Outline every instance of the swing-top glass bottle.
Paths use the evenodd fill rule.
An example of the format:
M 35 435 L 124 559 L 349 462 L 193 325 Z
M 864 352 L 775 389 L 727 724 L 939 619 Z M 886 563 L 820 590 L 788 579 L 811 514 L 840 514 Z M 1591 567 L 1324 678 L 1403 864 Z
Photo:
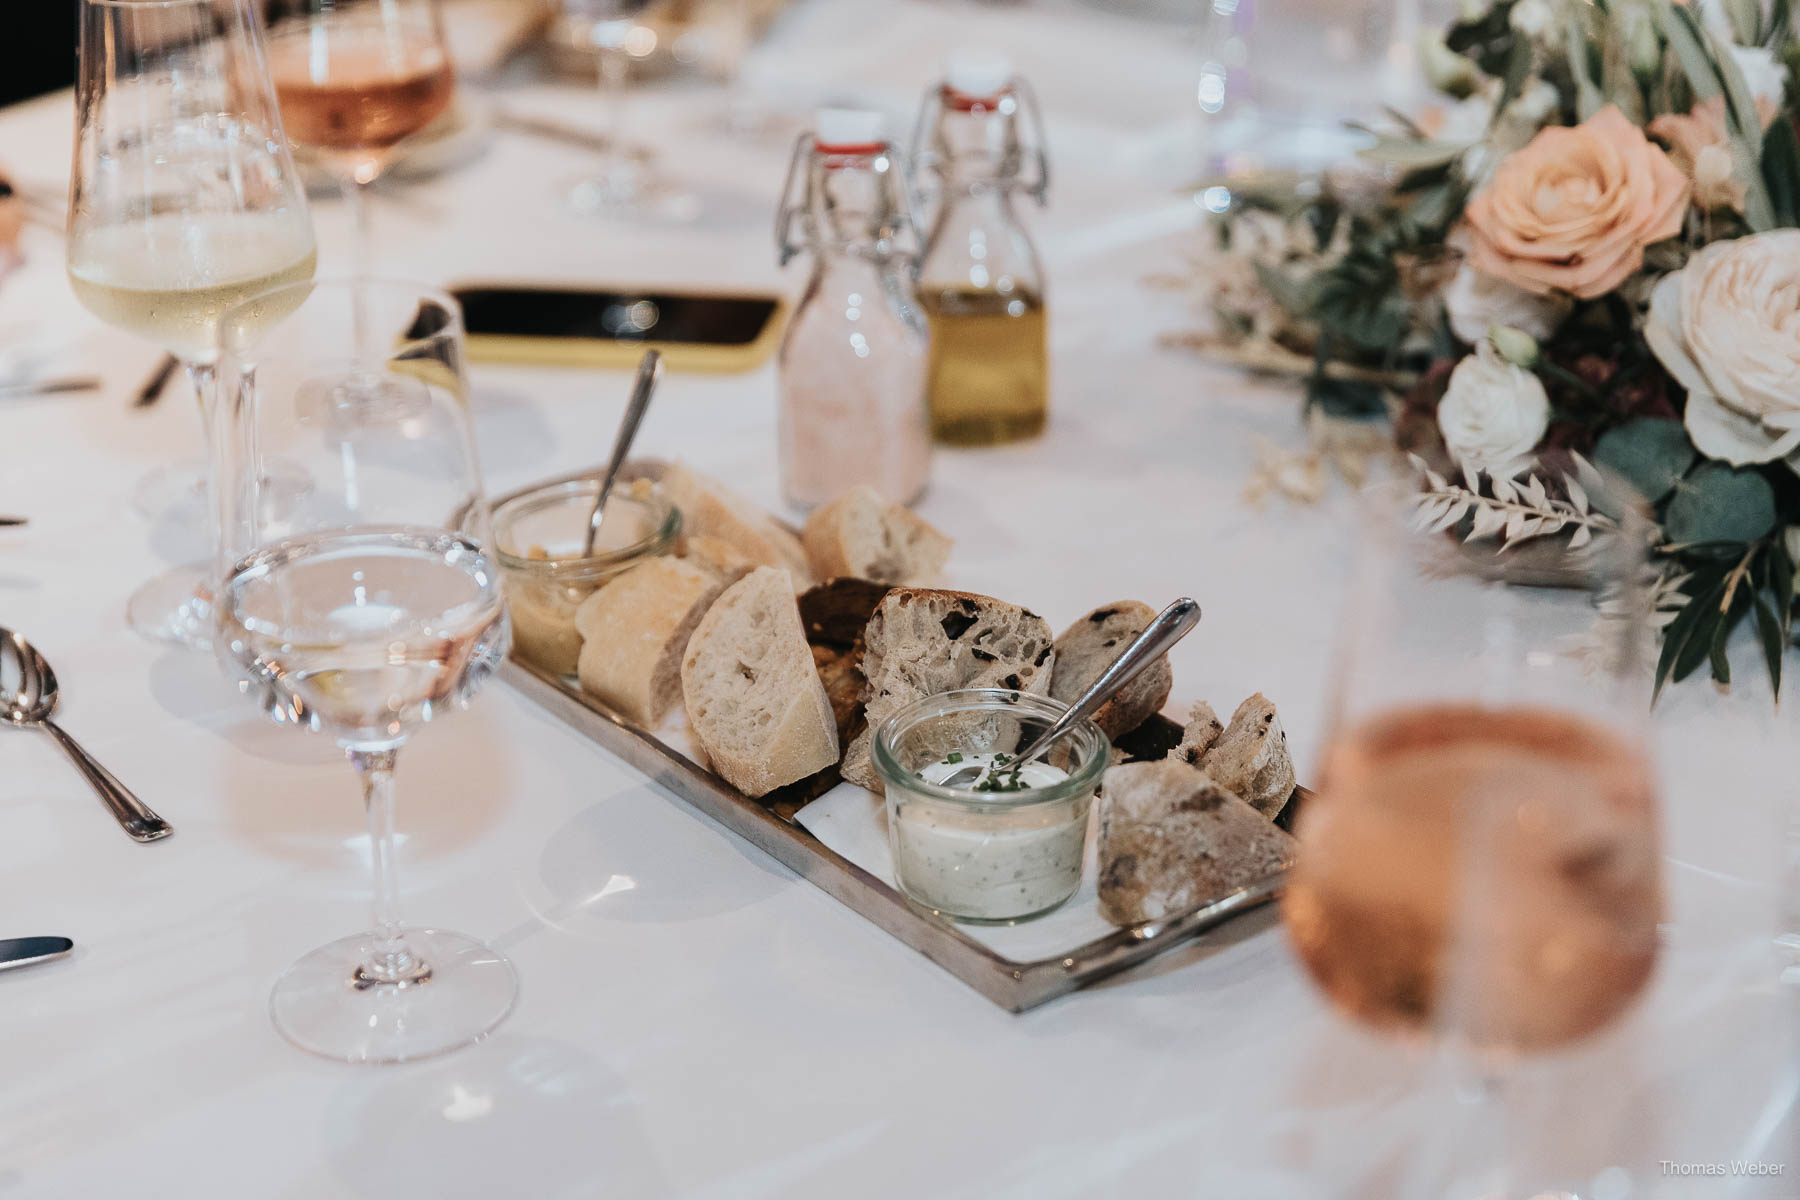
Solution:
M 929 377 L 929 402 L 933 435 L 938 441 L 966 445 L 998 444 L 1035 436 L 1045 427 L 1048 411 L 1048 357 L 1045 279 L 1037 252 L 1012 203 L 1020 190 L 1045 203 L 1048 172 L 1041 122 L 1028 85 L 1001 56 L 967 54 L 953 58 L 942 81 L 928 89 L 914 132 L 913 156 L 920 211 L 931 212 L 918 277 L 919 297 L 928 317 L 932 344 Z
M 819 113 L 816 129 L 797 140 L 777 220 L 778 255 L 783 265 L 804 250 L 814 257 L 811 275 L 787 328 L 779 356 L 779 448 L 784 493 L 790 502 L 805 509 L 830 501 L 857 484 L 869 484 L 890 502 L 911 504 L 926 488 L 931 442 L 925 402 L 928 332 L 911 283 L 918 229 L 912 218 L 902 156 L 881 135 L 879 114 L 830 108 Z

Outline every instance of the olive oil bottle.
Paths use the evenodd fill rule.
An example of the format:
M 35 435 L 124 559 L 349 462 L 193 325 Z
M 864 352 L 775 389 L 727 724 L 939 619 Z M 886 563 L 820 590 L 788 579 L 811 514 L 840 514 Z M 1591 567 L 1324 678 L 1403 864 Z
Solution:
M 1029 91 L 1003 57 L 966 53 L 952 58 L 944 80 L 928 92 L 917 128 L 927 138 L 913 150 L 914 168 L 929 201 L 935 193 L 935 209 L 920 257 L 917 291 L 932 334 L 927 385 L 933 438 L 962 445 L 991 445 L 1033 437 L 1045 429 L 1049 408 L 1047 315 L 1043 274 L 1037 253 L 1013 206 L 1013 194 L 1023 190 L 1044 202 L 1048 172 Z M 1032 118 L 1031 146 L 1020 133 L 1023 116 Z
M 994 291 L 945 290 L 921 296 L 931 334 L 928 385 L 933 436 L 941 442 L 968 445 L 996 444 L 1034 436 L 1043 431 L 1048 411 L 1048 385 L 1046 311 L 1040 298 L 1027 292 L 1006 296 Z

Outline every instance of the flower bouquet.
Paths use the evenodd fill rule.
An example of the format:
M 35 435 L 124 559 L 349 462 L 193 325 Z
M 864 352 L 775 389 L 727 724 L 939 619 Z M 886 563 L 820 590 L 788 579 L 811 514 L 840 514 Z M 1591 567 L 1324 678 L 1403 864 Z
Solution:
M 1628 479 L 1652 505 L 1659 528 L 1659 687 L 1704 668 L 1728 684 L 1727 638 L 1750 618 L 1776 687 L 1792 631 L 1800 532 L 1800 146 L 1791 67 L 1800 57 L 1788 0 L 1701 0 L 1697 7 L 1655 0 L 1480 0 L 1446 32 L 1421 39 L 1420 60 L 1442 103 L 1371 131 L 1362 171 L 1278 189 L 1239 190 L 1215 230 L 1225 254 L 1209 295 L 1222 327 L 1242 345 L 1307 358 L 1309 404 L 1336 415 L 1390 415 L 1395 442 L 1421 466 L 1420 522 L 1501 549 L 1553 535 L 1579 546 L 1606 519 L 1590 509 L 1580 479 L 1594 462 Z

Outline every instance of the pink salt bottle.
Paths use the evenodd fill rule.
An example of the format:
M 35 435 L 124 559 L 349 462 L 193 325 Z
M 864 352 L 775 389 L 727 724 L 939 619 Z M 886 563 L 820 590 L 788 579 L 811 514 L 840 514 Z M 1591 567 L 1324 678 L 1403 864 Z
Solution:
M 813 256 L 812 272 L 785 333 L 778 359 L 780 468 L 785 496 L 793 504 L 808 509 L 832 500 L 856 484 L 869 483 L 889 501 L 913 504 L 926 488 L 931 448 L 927 403 L 928 331 L 910 279 L 917 239 L 901 156 L 882 135 L 880 114 L 846 109 L 821 110 L 814 130 L 797 142 L 776 225 L 782 264 L 804 250 Z

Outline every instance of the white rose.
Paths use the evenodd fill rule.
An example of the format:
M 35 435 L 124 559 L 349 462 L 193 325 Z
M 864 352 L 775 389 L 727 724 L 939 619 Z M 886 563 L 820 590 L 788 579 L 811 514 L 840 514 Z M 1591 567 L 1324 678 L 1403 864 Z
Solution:
M 1754 101 L 1780 106 L 1785 96 L 1787 68 L 1776 60 L 1773 49 L 1766 47 L 1750 47 L 1733 45 L 1729 47 L 1731 55 L 1743 76 Z
M 1540 341 L 1549 339 L 1571 307 L 1569 297 L 1559 295 L 1540 296 L 1478 271 L 1465 262 L 1447 287 L 1443 298 L 1451 328 L 1460 339 L 1471 344 L 1480 344 L 1494 326 L 1506 326 L 1520 330 Z
M 1697 252 L 1682 270 L 1668 274 L 1654 288 L 1645 327 L 1646 340 L 1660 362 L 1688 393 L 1684 420 L 1689 435 L 1702 454 L 1739 466 L 1784 458 L 1800 472 L 1800 313 L 1794 298 L 1800 291 L 1800 230 L 1785 229 L 1714 243 Z
M 1547 47 L 1553 47 L 1559 41 L 1558 13 L 1549 0 L 1520 0 L 1512 6 L 1507 22 L 1511 29 L 1529 39 Z
M 1438 427 L 1452 455 L 1466 467 L 1509 476 L 1515 473 L 1546 432 L 1549 421 L 1549 400 L 1541 381 L 1530 372 L 1505 361 L 1485 340 L 1476 353 L 1464 358 L 1453 371 L 1437 413 Z

